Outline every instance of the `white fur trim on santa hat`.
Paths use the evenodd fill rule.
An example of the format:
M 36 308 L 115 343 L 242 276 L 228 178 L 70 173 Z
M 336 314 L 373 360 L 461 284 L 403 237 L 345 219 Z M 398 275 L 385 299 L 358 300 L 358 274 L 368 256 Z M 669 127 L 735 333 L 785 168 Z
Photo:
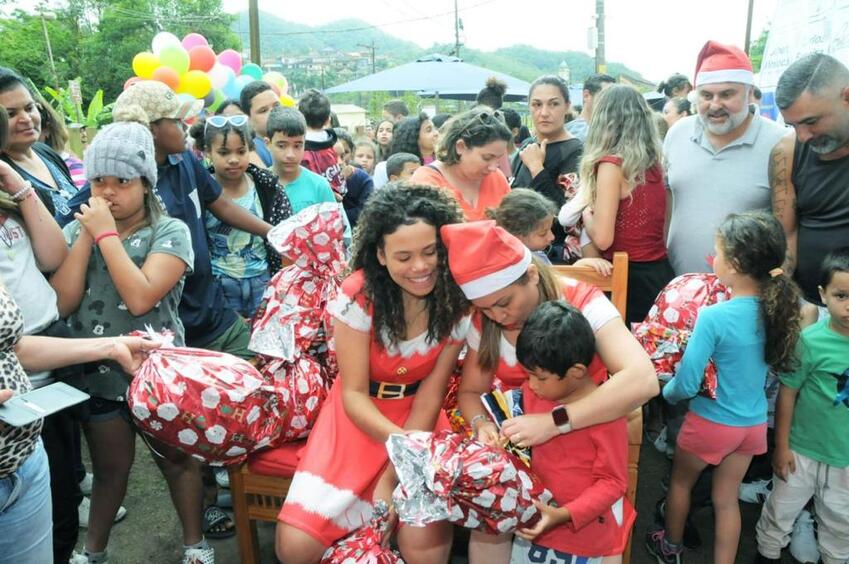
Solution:
M 724 70 L 707 71 L 698 73 L 696 79 L 697 86 L 709 84 L 722 83 L 726 82 L 739 83 L 750 85 L 754 85 L 754 75 L 751 71 L 744 69 L 722 69 Z
M 526 272 L 528 267 L 531 263 L 532 255 L 529 249 L 525 247 L 523 256 L 521 260 L 503 269 L 481 277 L 464 284 L 460 286 L 467 299 L 472 300 L 488 295 L 504 288 L 516 281 Z

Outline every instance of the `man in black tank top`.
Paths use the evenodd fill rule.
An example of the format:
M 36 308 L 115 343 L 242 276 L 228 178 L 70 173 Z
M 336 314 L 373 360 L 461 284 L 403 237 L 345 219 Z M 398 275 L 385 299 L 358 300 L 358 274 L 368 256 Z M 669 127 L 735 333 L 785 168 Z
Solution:
M 818 291 L 821 263 L 828 252 L 849 245 L 849 69 L 828 54 L 815 53 L 797 60 L 780 76 L 776 92 L 776 102 L 786 123 L 795 129 L 795 137 L 790 135 L 781 141 L 772 152 L 769 173 L 774 213 L 784 227 L 788 240 L 788 254 L 784 269 L 793 273 L 807 301 L 822 305 Z

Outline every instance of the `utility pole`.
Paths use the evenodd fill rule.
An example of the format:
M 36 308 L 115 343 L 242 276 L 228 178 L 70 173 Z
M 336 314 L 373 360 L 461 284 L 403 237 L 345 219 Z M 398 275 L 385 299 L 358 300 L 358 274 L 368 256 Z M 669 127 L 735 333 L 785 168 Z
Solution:
M 606 73 L 605 48 L 604 14 L 604 0 L 596 0 L 596 26 L 597 40 L 595 61 L 596 73 Z
M 459 33 L 461 26 L 458 10 L 458 0 L 454 0 L 454 15 L 455 39 L 454 56 L 460 58 L 460 45 Z
M 41 19 L 46 45 L 47 53 L 52 75 L 54 86 L 57 90 L 60 88 L 58 74 L 56 70 L 49 34 L 46 22 L 46 20 L 55 20 L 56 16 L 54 13 L 45 11 L 45 6 L 42 4 L 39 8 L 39 12 Z
M 376 71 L 376 54 L 375 56 L 376 49 L 374 40 L 372 38 L 370 44 L 357 44 L 358 47 L 362 47 L 370 51 L 370 56 L 372 71 L 373 75 Z
M 259 25 L 258 4 L 258 0 L 249 0 L 249 26 L 250 48 L 250 55 L 251 61 L 261 67 L 260 34 Z
M 748 5 L 747 24 L 746 28 L 744 48 L 746 54 L 749 55 L 750 51 L 751 36 L 751 32 L 753 15 L 753 8 L 754 0 L 749 0 Z

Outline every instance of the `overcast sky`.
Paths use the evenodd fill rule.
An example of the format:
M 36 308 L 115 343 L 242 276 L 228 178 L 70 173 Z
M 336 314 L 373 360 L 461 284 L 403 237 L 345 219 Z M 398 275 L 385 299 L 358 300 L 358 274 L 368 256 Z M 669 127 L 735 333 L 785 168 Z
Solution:
M 608 61 L 622 62 L 656 82 L 676 71 L 692 76 L 698 51 L 707 39 L 736 44 L 742 48 L 744 44 L 748 2 L 744 0 L 606 0 L 606 54 Z M 587 52 L 587 29 L 594 24 L 595 0 L 458 0 L 463 27 L 462 40 L 469 47 L 487 51 L 523 42 L 546 50 L 570 50 Z M 331 0 L 284 2 L 277 0 L 259 0 L 260 9 L 287 20 L 310 25 L 317 25 L 344 18 L 357 18 L 379 26 L 385 32 L 427 47 L 435 43 L 454 43 L 454 0 Z M 762 29 L 773 19 L 777 0 L 754 0 L 752 40 L 757 39 Z M 247 8 L 248 0 L 223 0 L 225 10 L 232 13 Z

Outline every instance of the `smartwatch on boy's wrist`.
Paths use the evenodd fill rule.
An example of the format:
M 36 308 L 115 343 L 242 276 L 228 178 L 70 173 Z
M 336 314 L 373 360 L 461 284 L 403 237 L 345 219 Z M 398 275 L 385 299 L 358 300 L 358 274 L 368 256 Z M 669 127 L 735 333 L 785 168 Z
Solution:
M 569 419 L 568 412 L 565 405 L 557 405 L 551 412 L 555 426 L 556 426 L 560 434 L 564 434 L 569 433 L 572 429 Z

